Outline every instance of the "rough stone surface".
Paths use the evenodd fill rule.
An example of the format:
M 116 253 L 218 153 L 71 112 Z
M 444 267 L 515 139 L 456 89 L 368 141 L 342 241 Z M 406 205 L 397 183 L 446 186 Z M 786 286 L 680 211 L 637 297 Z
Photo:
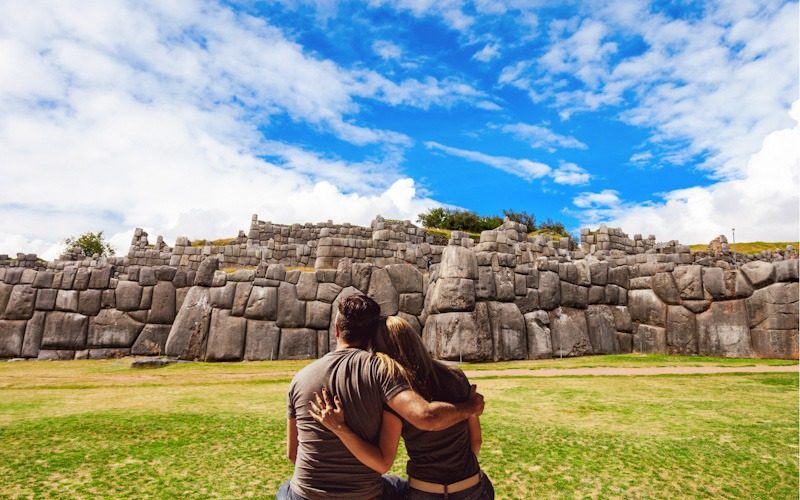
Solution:
M 638 325 L 637 330 L 632 339 L 632 346 L 633 352 L 639 353 L 656 354 L 663 354 L 667 352 L 666 333 L 665 328 L 648 325 Z
M 296 286 L 298 299 L 306 301 L 315 300 L 319 286 L 315 272 L 302 272 L 299 277 L 298 282 Z
M 27 321 L 23 320 L 9 320 L 5 321 L 0 321 L 0 358 L 15 358 L 21 356 L 22 346 L 25 335 L 26 325 Z
M 316 299 L 328 303 L 332 303 L 343 288 L 335 283 L 320 283 L 317 291 L 317 295 Z
M 465 312 L 454 312 L 430 315 L 427 319 L 423 331 L 423 340 L 431 353 L 439 359 L 478 361 L 491 359 L 493 354 L 491 331 L 487 328 L 478 328 L 475 315 L 481 315 L 484 319 L 484 325 L 488 327 L 488 312 L 486 308 L 486 303 L 478 303 L 475 313 Z
M 800 290 L 797 282 L 791 283 L 776 283 L 755 291 L 752 296 L 745 300 L 748 313 L 750 327 L 765 330 L 790 330 L 797 329 L 799 320 L 798 313 L 798 297 Z
M 367 295 L 377 302 L 381 309 L 381 314 L 385 316 L 390 316 L 394 315 L 398 312 L 399 302 L 399 296 L 397 291 L 393 286 L 387 269 L 376 269 L 372 272 Z
M 478 270 L 478 279 L 475 283 L 475 295 L 477 300 L 495 300 L 497 297 L 496 287 L 494 273 L 490 267 L 486 266 L 480 266 Z
M 57 310 L 69 312 L 77 312 L 79 301 L 79 291 L 75 290 L 59 290 L 57 293 L 55 308 Z
M 188 292 L 171 328 L 165 347 L 165 353 L 169 356 L 187 360 L 202 359 L 204 354 L 207 341 L 212 308 L 211 309 L 209 289 L 205 287 L 193 286 Z
M 493 302 L 487 302 L 488 311 L 493 343 L 493 359 L 497 361 L 502 360 L 527 359 L 527 343 L 524 317 L 513 303 Z
M 421 293 L 423 289 L 423 278 L 422 274 L 416 267 L 409 264 L 395 264 L 390 265 L 385 268 L 389 274 L 392 283 L 397 292 L 401 294 L 406 293 Z
M 50 311 L 54 309 L 57 296 L 58 290 L 52 289 L 40 289 L 37 293 L 35 308 L 36 310 L 45 311 Z M 113 293 L 113 290 L 110 291 Z
M 37 359 L 40 360 L 53 360 L 51 361 L 69 360 L 75 359 L 75 350 L 61 350 L 55 349 L 51 350 L 41 350 L 38 355 Z
M 311 328 L 319 330 L 328 328 L 331 320 L 331 304 L 319 301 L 306 302 L 306 319 L 305 326 Z
M 88 316 L 93 316 L 97 315 L 101 308 L 102 291 L 97 289 L 88 289 L 79 292 L 78 303 L 78 312 Z
M 478 271 L 477 258 L 474 252 L 469 249 L 460 246 L 448 245 L 444 250 L 442 254 L 442 258 L 439 269 L 439 276 L 442 278 L 465 278 L 473 280 L 478 278 Z
M 584 309 L 588 306 L 588 288 L 583 286 L 576 285 L 563 281 L 560 284 L 560 288 L 561 306 Z
M 131 348 L 131 355 L 141 355 L 158 356 L 165 354 L 165 346 L 172 325 L 154 324 L 149 324 L 144 327 Z
M 612 306 L 598 305 L 590 305 L 586 311 L 587 330 L 592 347 L 592 353 L 597 354 L 614 354 L 619 353 L 619 347 L 616 335 L 616 328 L 614 315 Z
M 85 347 L 88 327 L 88 318 L 82 314 L 56 311 L 47 313 L 45 321 L 45 326 L 43 334 L 41 348 L 44 349 L 56 349 L 69 350 L 82 349 Z
M 698 335 L 698 351 L 700 355 L 705 355 L 729 357 L 751 357 L 753 353 L 751 347 L 750 332 L 748 324 L 746 305 L 744 300 L 730 300 L 732 301 L 714 302 L 707 311 L 696 316 Z
M 591 342 L 588 335 L 588 328 L 586 320 L 585 311 L 581 309 L 577 309 L 560 307 L 550 313 L 550 324 L 552 340 L 553 357 L 566 357 L 579 356 L 592 353 L 592 349 Z
M 703 286 L 706 292 L 715 300 L 724 300 L 726 297 L 726 288 L 723 269 L 716 267 L 705 267 L 702 271 Z
M 561 292 L 560 282 L 558 274 L 548 271 L 542 271 L 539 275 L 539 301 L 541 309 L 550 310 L 557 308 L 561 302 L 560 290 Z
M 435 287 L 432 291 L 432 297 L 430 305 L 432 312 L 438 312 L 442 313 L 446 312 L 469 311 L 473 310 L 475 306 L 475 298 L 474 281 L 469 279 L 453 278 L 440 278 L 437 282 Z
M 776 279 L 776 272 L 775 267 L 772 263 L 763 261 L 756 261 L 743 264 L 740 268 L 754 288 L 760 288 L 774 283 Z
M 515 286 L 514 273 L 508 268 L 502 267 L 494 273 L 496 296 L 497 300 L 502 301 L 513 301 L 515 298 Z
M 628 293 L 628 307 L 632 320 L 636 322 L 661 327 L 665 326 L 666 316 L 666 306 L 656 295 L 652 290 L 630 290 Z
M 27 284 L 14 285 L 8 300 L 3 317 L 8 320 L 28 320 L 33 314 L 37 289 Z
M 652 289 L 661 300 L 667 304 L 672 305 L 680 304 L 680 295 L 674 279 L 672 273 L 668 272 L 660 272 L 655 274 L 652 279 Z
M 418 316 L 422 312 L 424 303 L 424 297 L 422 293 L 401 293 L 399 296 L 399 310 L 406 313 L 414 316 Z
M 527 289 L 525 295 L 523 296 L 516 297 L 515 304 L 523 315 L 536 310 L 540 309 L 539 294 L 539 290 L 533 289 Z
M 211 316 L 205 359 L 207 361 L 237 361 L 242 359 L 244 351 L 245 337 L 246 319 L 234 316 L 227 310 L 214 309 Z
M 203 260 L 200 264 L 195 275 L 194 282 L 194 286 L 203 286 L 207 287 L 211 286 L 214 278 L 214 275 L 218 268 L 219 263 L 217 258 L 210 257 Z
M 798 259 L 792 259 L 790 260 L 779 261 L 774 263 L 775 271 L 775 280 L 778 282 L 785 282 L 798 281 L 800 272 L 798 265 Z
M 116 308 L 123 311 L 131 311 L 138 310 L 142 299 L 142 288 L 138 282 L 130 281 L 119 281 L 115 290 L 115 300 Z
M 306 303 L 297 299 L 296 286 L 282 281 L 278 289 L 278 300 L 277 325 L 281 328 L 300 328 L 304 326 L 306 317 L 305 307 Z
M 37 358 L 42 341 L 46 313 L 42 311 L 35 311 L 31 319 L 27 321 L 21 352 L 20 356 L 27 358 Z
M 629 333 L 633 331 L 633 325 L 630 313 L 627 307 L 623 306 L 614 306 L 611 310 L 614 320 L 615 327 L 618 332 L 625 332 Z
M 50 271 L 39 271 L 33 281 L 32 286 L 35 288 L 51 288 L 53 284 L 54 276 L 54 272 Z
M 172 283 L 168 281 L 159 281 L 153 288 L 151 306 L 148 317 L 148 323 L 161 324 L 172 324 L 176 315 L 176 290 Z
M 798 329 L 786 330 L 779 330 L 755 328 L 750 331 L 751 335 L 753 354 L 758 357 L 767 358 L 797 359 L 800 353 L 798 350 Z
M 697 333 L 695 314 L 682 306 L 669 305 L 667 312 L 666 335 L 667 353 L 672 354 L 692 355 L 697 354 L 698 350 Z
M 691 265 L 689 266 L 680 266 L 676 267 L 672 274 L 679 292 L 682 299 L 704 299 L 702 276 L 702 267 L 697 265 Z
M 316 330 L 301 328 L 282 328 L 279 349 L 279 359 L 312 359 L 317 357 L 318 338 Z
M 253 286 L 250 282 L 237 282 L 236 285 L 233 303 L 231 313 L 234 316 L 242 316 L 246 309 Z
M 278 359 L 279 355 L 278 349 L 281 331 L 273 321 L 248 320 L 246 330 L 246 339 L 244 353 L 244 359 L 248 361 L 271 360 Z
M 540 310 L 524 314 L 528 348 L 528 359 L 539 359 L 552 357 L 552 344 L 549 315 L 546 311 Z
M 99 347 L 108 348 L 130 348 L 143 329 L 144 324 L 135 320 L 124 312 L 112 309 L 104 309 L 95 317 L 91 319 L 89 324 L 87 346 L 91 348 Z
M 256 286 L 252 288 L 249 296 L 247 305 L 244 311 L 244 316 L 249 319 L 275 321 L 277 318 L 278 296 L 278 289 L 274 287 L 264 287 Z
M 353 285 L 364 293 L 368 293 L 372 273 L 373 271 L 373 265 L 366 263 L 354 263 L 352 266 L 352 279 Z

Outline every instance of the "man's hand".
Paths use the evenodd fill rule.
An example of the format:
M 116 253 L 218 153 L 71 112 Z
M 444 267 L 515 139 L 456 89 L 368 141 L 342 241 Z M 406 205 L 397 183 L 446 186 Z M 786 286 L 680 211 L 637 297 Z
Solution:
M 310 400 L 310 408 L 309 413 L 315 420 L 334 433 L 340 432 L 346 427 L 345 422 L 344 413 L 337 395 L 334 395 L 332 401 L 326 388 L 322 388 L 322 399 L 318 393 L 314 392 L 315 400 Z

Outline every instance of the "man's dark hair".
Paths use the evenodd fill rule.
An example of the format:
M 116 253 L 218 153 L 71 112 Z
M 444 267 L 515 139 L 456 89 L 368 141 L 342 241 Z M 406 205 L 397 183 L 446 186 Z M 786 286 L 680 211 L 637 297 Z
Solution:
M 349 344 L 364 347 L 369 347 L 376 333 L 380 320 L 380 307 L 374 300 L 362 294 L 354 294 L 347 297 L 339 303 L 336 321 L 340 337 Z

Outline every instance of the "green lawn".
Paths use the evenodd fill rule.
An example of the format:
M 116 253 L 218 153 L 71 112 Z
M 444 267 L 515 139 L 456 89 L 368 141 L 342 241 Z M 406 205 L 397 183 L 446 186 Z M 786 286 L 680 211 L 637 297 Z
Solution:
M 130 370 L 127 361 L 34 362 L 0 363 L 0 497 L 271 497 L 279 484 L 291 475 L 291 467 L 284 457 L 284 396 L 291 374 L 305 362 L 176 365 L 154 370 Z M 480 380 L 478 385 L 487 398 L 481 464 L 494 482 L 499 498 L 668 498 L 679 497 L 798 498 L 798 377 L 797 373 L 735 375 L 535 378 L 513 377 Z M 625 357 L 610 357 L 605 367 L 635 363 Z M 654 357 L 635 366 L 670 363 Z M 399 457 L 394 473 L 402 473 L 404 459 Z M 732 360 L 704 361 L 728 366 Z

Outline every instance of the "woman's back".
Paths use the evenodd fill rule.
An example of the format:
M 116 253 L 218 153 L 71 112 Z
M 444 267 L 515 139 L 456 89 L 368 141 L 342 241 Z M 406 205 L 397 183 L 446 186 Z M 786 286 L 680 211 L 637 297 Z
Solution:
M 407 475 L 425 481 L 437 483 L 453 483 L 477 474 L 480 470 L 477 459 L 471 448 L 469 428 L 467 422 L 463 421 L 447 429 L 440 431 L 422 431 L 403 421 L 402 435 L 409 457 L 407 465 Z M 439 386 L 432 388 L 432 400 L 458 403 L 467 400 L 470 393 L 470 384 L 461 370 L 447 367 L 436 361 L 434 367 Z

